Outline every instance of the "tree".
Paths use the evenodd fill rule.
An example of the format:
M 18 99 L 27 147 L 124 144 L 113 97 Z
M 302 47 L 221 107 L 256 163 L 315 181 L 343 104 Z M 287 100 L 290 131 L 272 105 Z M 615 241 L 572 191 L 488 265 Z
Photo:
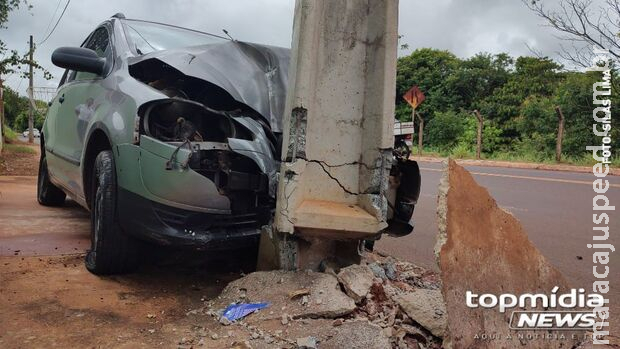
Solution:
M 14 49 L 9 51 L 4 42 L 0 38 L 0 67 L 0 89 L 3 89 L 3 79 L 5 75 L 17 73 L 26 79 L 30 75 L 27 69 L 22 69 L 26 66 L 32 66 L 33 68 L 42 72 L 45 79 L 51 79 L 52 75 L 35 61 L 29 58 L 30 48 L 23 55 Z M 31 6 L 27 0 L 0 0 L 0 30 L 6 29 L 6 25 L 10 12 L 18 9 L 25 4 L 30 10 Z M 4 108 L 0 108 L 0 124 L 5 122 Z M 5 102 L 0 101 L 3 107 Z M 5 128 L 0 127 L 3 133 Z M 0 91 L 0 97 L 4 94 Z
M 522 103 L 530 96 L 536 96 L 549 97 L 554 94 L 559 84 L 564 79 L 564 73 L 561 72 L 562 66 L 548 58 L 526 57 L 518 57 L 515 62 L 514 69 L 509 76 L 506 83 L 499 88 L 496 88 L 493 93 L 479 102 L 480 112 L 493 122 L 497 124 L 501 124 L 507 141 L 521 135 L 518 131 L 515 122 L 520 113 Z
M 27 97 L 20 96 L 17 92 L 6 86 L 4 88 L 4 96 L 3 94 L 4 103 L 5 123 L 11 127 L 15 128 L 15 120 L 20 113 L 28 110 L 29 106 L 29 101 Z
M 397 67 L 398 71 L 397 78 L 397 117 L 402 120 L 410 120 L 411 108 L 402 100 L 402 95 L 413 86 L 417 84 L 426 96 L 426 101 L 416 110 L 425 115 L 430 115 L 436 111 L 443 111 L 452 109 L 455 104 L 457 97 L 456 95 L 447 93 L 445 81 L 458 68 L 460 61 L 455 55 L 447 51 L 426 48 L 415 50 L 411 55 L 399 58 Z
M 446 90 L 450 93 L 458 96 L 456 107 L 469 111 L 479 108 L 479 102 L 486 97 L 490 95 L 498 88 L 504 85 L 508 80 L 510 73 L 510 69 L 514 62 L 508 54 L 502 53 L 496 55 L 492 55 L 485 53 L 479 53 L 472 57 L 461 62 L 455 71 L 446 80 Z
M 565 132 L 563 144 L 563 153 L 572 156 L 578 156 L 582 154 L 586 146 L 592 145 L 601 144 L 601 139 L 594 134 L 592 128 L 592 111 L 596 107 L 592 102 L 592 86 L 595 82 L 600 81 L 600 74 L 597 72 L 572 72 L 567 75 L 565 80 L 559 87 L 554 97 L 555 103 L 561 107 L 566 119 Z M 617 149 L 620 145 L 620 128 L 612 127 L 611 139 L 613 140 L 612 148 Z M 620 102 L 620 96 L 613 92 L 611 96 L 612 101 L 611 108 L 612 115 L 617 115 L 620 111 L 618 107 Z M 612 79 L 616 79 L 616 73 L 612 73 Z
M 5 75 L 15 72 L 16 68 L 18 69 L 27 62 L 25 59 L 27 55 L 19 55 L 16 50 L 9 51 L 2 39 L 0 37 L 0 56 L 3 59 L 0 59 L 0 79 Z M 6 24 L 10 12 L 17 9 L 23 5 L 30 7 L 26 0 L 0 0 L 0 29 L 7 29 Z
M 591 0 L 558 0 L 556 9 L 545 6 L 541 0 L 521 0 L 524 4 L 547 22 L 549 26 L 561 32 L 560 39 L 568 43 L 568 46 L 562 45 L 560 55 L 564 59 L 582 67 L 591 67 L 593 54 L 592 46 L 602 49 L 607 49 L 616 61 L 620 60 L 620 4 L 618 0 L 605 0 L 602 6 L 596 8 Z

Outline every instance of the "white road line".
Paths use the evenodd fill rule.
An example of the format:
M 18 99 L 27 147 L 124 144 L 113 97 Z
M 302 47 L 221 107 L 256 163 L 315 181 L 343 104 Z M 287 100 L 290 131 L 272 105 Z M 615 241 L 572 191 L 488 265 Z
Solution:
M 469 172 L 473 175 L 478 175 L 496 177 L 500 177 L 522 179 L 533 180 L 554 182 L 575 184 L 579 184 L 592 186 L 592 182 L 588 181 L 573 180 L 565 179 L 552 178 L 540 177 L 524 176 L 503 174 L 498 174 L 475 172 Z M 426 168 L 420 168 L 420 170 L 427 171 L 438 172 L 442 172 L 442 169 Z M 610 182 L 609 187 L 614 188 L 620 188 L 620 184 L 611 184 Z

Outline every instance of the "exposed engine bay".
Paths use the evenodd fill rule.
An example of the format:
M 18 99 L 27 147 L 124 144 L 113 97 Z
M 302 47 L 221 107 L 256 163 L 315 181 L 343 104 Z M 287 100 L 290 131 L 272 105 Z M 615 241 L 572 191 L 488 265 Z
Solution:
M 139 109 L 139 119 L 138 131 L 139 135 L 153 138 L 176 147 L 166 164 L 166 171 L 191 169 L 212 181 L 216 186 L 220 194 L 227 196 L 231 201 L 231 214 L 260 213 L 264 222 L 270 211 L 275 205 L 275 191 L 276 149 L 277 137 L 271 130 L 268 124 L 252 109 L 236 101 L 219 87 L 196 78 L 186 76 L 175 69 L 156 60 L 151 60 L 132 66 L 132 72 L 135 77 L 169 97 L 147 103 Z M 190 155 L 183 160 L 179 155 L 181 149 L 187 149 Z

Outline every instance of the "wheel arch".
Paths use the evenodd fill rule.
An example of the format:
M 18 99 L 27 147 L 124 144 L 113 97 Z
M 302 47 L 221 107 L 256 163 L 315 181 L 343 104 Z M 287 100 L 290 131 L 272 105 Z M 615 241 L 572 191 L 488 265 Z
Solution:
M 91 208 L 92 194 L 93 189 L 92 184 L 93 168 L 96 157 L 101 151 L 112 150 L 112 144 L 107 130 L 99 125 L 94 125 L 89 133 L 87 144 L 84 152 L 82 164 L 82 177 L 85 201 L 89 209 Z

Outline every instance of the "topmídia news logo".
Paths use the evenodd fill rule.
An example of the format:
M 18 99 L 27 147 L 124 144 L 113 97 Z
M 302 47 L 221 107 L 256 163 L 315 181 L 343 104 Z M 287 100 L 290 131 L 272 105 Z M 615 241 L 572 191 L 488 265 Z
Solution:
M 496 308 L 499 312 L 504 313 L 511 310 L 509 328 L 515 330 L 591 330 L 596 323 L 597 317 L 595 309 L 604 306 L 605 301 L 604 297 L 598 294 L 585 294 L 585 289 L 571 289 L 569 293 L 557 294 L 559 287 L 555 286 L 549 294 L 523 294 L 519 295 L 509 294 L 502 294 L 498 296 L 491 294 L 476 294 L 470 291 L 466 291 L 466 305 L 470 308 L 485 308 L 489 309 Z

